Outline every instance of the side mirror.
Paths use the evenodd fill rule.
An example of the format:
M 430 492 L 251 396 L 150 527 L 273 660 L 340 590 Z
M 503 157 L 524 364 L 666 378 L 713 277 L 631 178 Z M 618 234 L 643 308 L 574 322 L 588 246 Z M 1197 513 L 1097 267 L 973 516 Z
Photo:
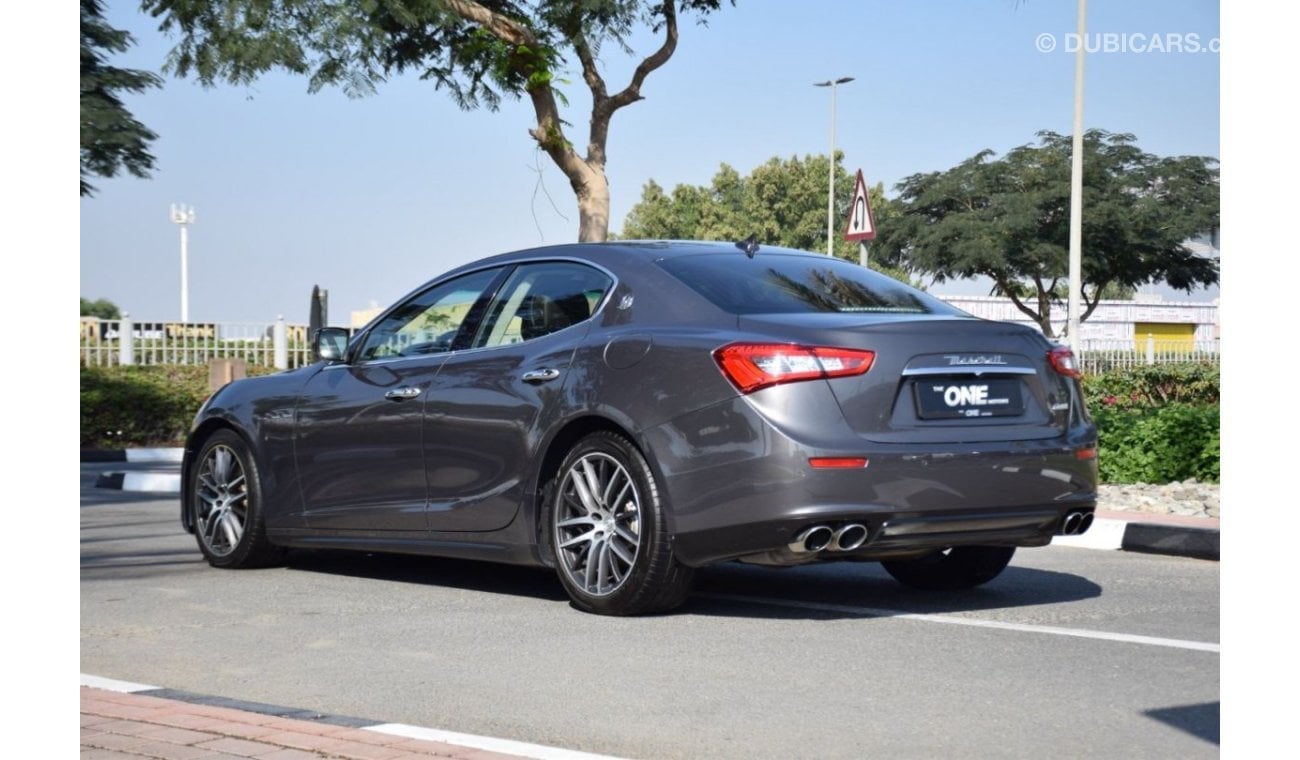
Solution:
M 325 327 L 317 330 L 313 336 L 312 346 L 314 354 L 320 359 L 331 362 L 341 361 L 345 359 L 349 337 L 349 331 L 343 328 L 333 327 Z

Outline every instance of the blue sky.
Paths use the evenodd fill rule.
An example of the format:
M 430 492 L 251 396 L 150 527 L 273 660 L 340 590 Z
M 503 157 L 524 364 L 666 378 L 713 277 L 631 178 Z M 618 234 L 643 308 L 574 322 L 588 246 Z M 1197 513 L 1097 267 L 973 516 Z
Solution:
M 369 98 L 351 100 L 335 89 L 309 96 L 304 79 L 272 74 L 249 88 L 201 86 L 168 76 L 165 87 L 128 100 L 136 116 L 161 135 L 153 148 L 159 164 L 153 178 L 100 180 L 96 197 L 80 200 L 81 295 L 109 298 L 141 320 L 179 317 L 179 235 L 167 216 L 171 202 L 193 204 L 197 214 L 190 247 L 190 314 L 197 321 L 263 321 L 283 315 L 304 322 L 312 284 L 329 289 L 332 322 L 346 323 L 349 311 L 390 302 L 421 282 L 455 265 L 495 252 L 576 240 L 577 212 L 567 183 L 526 134 L 533 116 L 527 103 L 507 101 L 498 112 L 459 110 L 445 94 L 411 77 L 394 79 Z M 811 83 L 845 75 L 857 80 L 837 89 L 837 143 L 847 166 L 889 186 L 910 173 L 943 169 L 987 147 L 999 152 L 1034 140 L 1038 129 L 1070 132 L 1074 56 L 1064 48 L 1076 22 L 1074 0 L 938 2 L 741 0 L 700 25 L 685 21 L 677 54 L 642 88 L 646 99 L 615 114 L 608 145 L 614 231 L 649 178 L 665 186 L 707 183 L 723 161 L 745 173 L 770 157 L 825 153 L 829 146 L 829 92 Z M 1134 134 L 1143 150 L 1159 154 L 1220 155 L 1219 53 L 1101 52 L 1088 55 L 1085 124 Z M 1196 35 L 1202 48 L 1220 35 L 1218 2 L 1091 0 L 1089 34 L 1161 36 Z M 114 63 L 159 71 L 172 43 L 133 3 L 108 1 L 109 22 L 133 32 L 138 44 Z M 567 92 L 572 140 L 582 144 L 589 103 L 575 71 Z M 608 45 L 602 57 L 610 87 L 623 85 L 637 60 Z M 632 42 L 642 55 L 656 43 L 643 35 Z M 1049 54 L 1036 47 L 1045 33 L 1057 43 Z M 538 167 L 555 209 L 537 186 Z

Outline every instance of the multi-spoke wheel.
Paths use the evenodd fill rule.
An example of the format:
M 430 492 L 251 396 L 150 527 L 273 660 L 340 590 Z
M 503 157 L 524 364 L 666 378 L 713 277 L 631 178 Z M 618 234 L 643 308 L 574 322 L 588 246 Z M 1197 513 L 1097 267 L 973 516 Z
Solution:
M 640 452 L 621 436 L 603 432 L 586 436 L 569 452 L 549 493 L 549 512 L 557 570 L 576 607 L 603 614 L 626 615 L 665 610 L 680 604 L 688 594 L 692 572 L 673 558 L 662 504 L 651 470 Z
M 221 430 L 213 434 L 204 444 L 192 468 L 189 488 L 190 504 L 197 541 L 204 556 L 213 566 L 237 568 L 263 566 L 277 561 L 283 551 L 266 540 L 261 509 L 261 491 L 255 464 L 242 438 L 231 431 Z
M 983 546 L 958 546 L 915 559 L 882 561 L 883 568 L 899 582 L 910 587 L 928 590 L 956 590 L 972 588 L 991 581 L 1005 569 L 1015 552 L 1015 547 Z

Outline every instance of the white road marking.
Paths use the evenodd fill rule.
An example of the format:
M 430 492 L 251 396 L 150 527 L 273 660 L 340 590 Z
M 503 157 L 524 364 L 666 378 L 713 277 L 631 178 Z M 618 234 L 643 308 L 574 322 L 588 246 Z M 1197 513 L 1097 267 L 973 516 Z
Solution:
M 82 673 L 80 677 L 80 685 L 95 688 L 121 693 L 132 693 L 159 689 L 160 687 L 99 677 Z
M 403 724 L 381 724 L 363 729 L 381 733 L 415 739 L 440 742 L 500 753 L 542 760 L 618 760 L 612 757 L 510 740 L 419 727 Z
M 179 463 L 183 461 L 184 448 L 170 448 L 126 449 L 125 453 L 127 462 L 154 463 L 164 462 L 171 463 Z
M 1193 641 L 1101 631 L 1005 622 L 945 615 L 910 613 L 895 610 L 772 598 L 753 597 L 728 594 L 697 594 L 696 597 L 731 602 L 757 604 L 847 614 L 865 617 L 885 617 L 938 623 L 1091 639 L 1219 653 L 1220 645 L 1216 643 Z
M 1065 536 L 1054 536 L 1051 544 L 1081 548 L 1112 550 L 1117 550 L 1121 549 L 1126 527 L 1129 522 L 1124 520 L 1097 518 L 1087 532 L 1081 535 Z

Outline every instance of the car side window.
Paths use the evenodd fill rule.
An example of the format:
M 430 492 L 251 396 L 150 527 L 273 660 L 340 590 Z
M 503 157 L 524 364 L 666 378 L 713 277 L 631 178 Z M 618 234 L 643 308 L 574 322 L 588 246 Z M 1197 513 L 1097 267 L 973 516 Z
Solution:
M 613 282 L 609 276 L 595 268 L 572 262 L 540 262 L 520 266 L 511 275 L 488 308 L 488 318 L 483 321 L 473 345 L 487 347 L 527 341 L 579 324 L 590 318 Z
M 397 307 L 369 331 L 355 360 L 361 362 L 387 358 L 439 353 L 463 347 L 455 338 L 462 329 L 477 320 L 473 308 L 500 273 L 500 268 L 472 273 L 435 286 L 416 295 Z

